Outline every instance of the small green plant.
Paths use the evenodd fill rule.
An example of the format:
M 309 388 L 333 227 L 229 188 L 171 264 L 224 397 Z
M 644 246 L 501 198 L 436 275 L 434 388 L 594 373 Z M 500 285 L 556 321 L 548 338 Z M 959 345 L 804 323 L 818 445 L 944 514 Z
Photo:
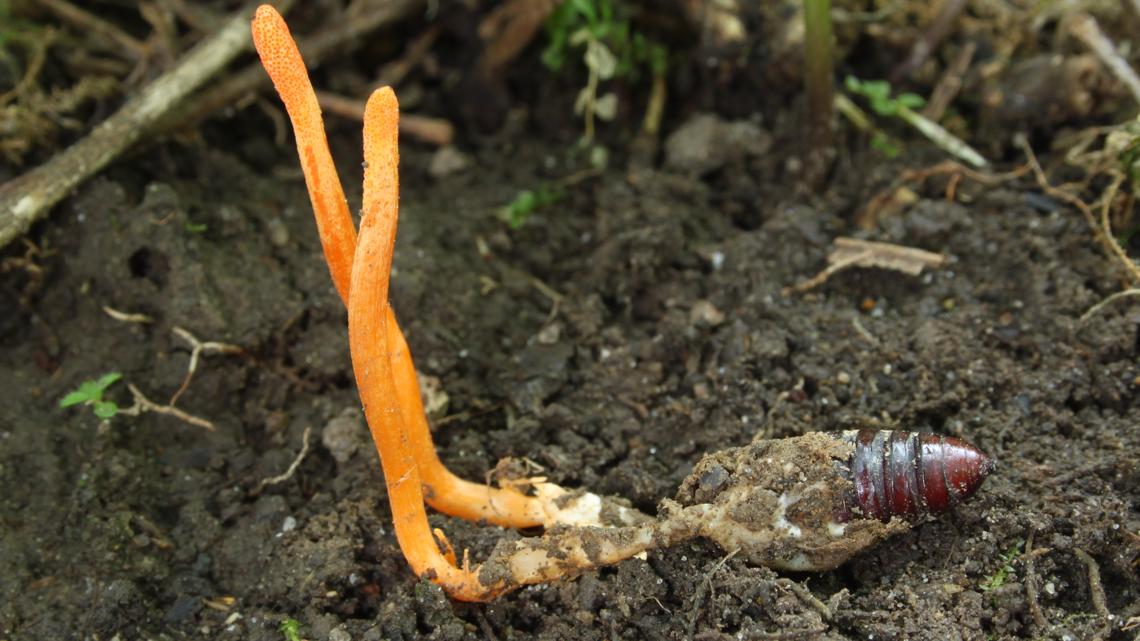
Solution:
M 523 226 L 533 213 L 556 203 L 563 199 L 565 193 L 557 187 L 543 183 L 533 190 L 523 190 L 518 193 L 513 200 L 500 210 L 499 215 L 508 225 L 512 229 L 517 229 Z
M 882 80 L 864 81 L 849 75 L 845 81 L 846 88 L 850 93 L 862 96 L 867 99 L 873 111 L 884 117 L 898 117 L 917 130 L 949 154 L 953 155 L 977 168 L 985 168 L 990 165 L 981 154 L 938 124 L 915 111 L 926 104 L 924 97 L 911 93 L 904 93 L 892 96 L 892 89 L 889 82 Z M 888 155 L 898 152 L 889 143 L 889 138 L 884 138 L 876 143 L 874 139 L 871 143 Z
M 285 618 L 279 625 L 278 629 L 286 641 L 303 641 L 300 632 L 301 623 L 297 620 L 292 618 Z
M 119 372 L 110 372 L 95 380 L 84 381 L 73 391 L 64 396 L 58 404 L 62 409 L 80 404 L 92 406 L 93 412 L 96 416 L 102 419 L 110 419 L 118 413 L 120 408 L 116 403 L 103 398 L 105 391 L 113 384 L 123 377 Z
M 564 67 L 571 49 L 582 49 L 582 61 L 589 73 L 586 86 L 580 90 L 575 103 L 575 112 L 583 116 L 585 129 L 583 140 L 587 143 L 592 142 L 594 135 L 594 119 L 611 120 L 617 113 L 617 96 L 612 92 L 599 96 L 599 83 L 616 78 L 636 79 L 643 68 L 647 68 L 654 76 L 663 76 L 667 67 L 668 53 L 664 46 L 632 28 L 627 10 L 616 9 L 613 0 L 567 0 L 552 12 L 545 25 L 549 41 L 542 55 L 542 61 L 550 70 L 559 71 Z
M 1001 564 L 995 572 L 984 579 L 980 585 L 980 589 L 984 592 L 988 592 L 999 588 L 1007 582 L 1008 577 L 1013 571 L 1012 563 L 1021 553 L 1023 541 L 1017 540 L 1005 553 L 1001 554 L 999 558 Z
M 845 81 L 846 87 L 850 92 L 867 98 L 871 107 L 877 114 L 887 117 L 901 116 L 901 112 L 905 110 L 911 110 L 923 107 L 927 103 L 923 97 L 912 93 L 904 93 L 891 97 L 892 89 L 890 83 L 884 80 L 861 80 L 853 76 L 847 76 Z

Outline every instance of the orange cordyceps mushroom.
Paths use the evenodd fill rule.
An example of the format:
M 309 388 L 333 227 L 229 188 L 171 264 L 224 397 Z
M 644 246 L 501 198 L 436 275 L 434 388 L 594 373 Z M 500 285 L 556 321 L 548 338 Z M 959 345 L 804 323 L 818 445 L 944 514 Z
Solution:
M 311 199 L 324 252 L 336 288 L 345 304 L 350 306 L 350 282 L 358 239 L 328 145 L 317 100 L 298 50 L 282 17 L 268 5 L 258 8 L 252 26 L 255 45 L 265 67 L 283 101 L 294 128 L 300 160 Z M 432 507 L 449 515 L 511 527 L 534 527 L 547 521 L 542 505 L 532 498 L 510 489 L 493 488 L 459 479 L 443 465 L 436 454 L 426 419 L 410 352 L 390 307 L 386 305 L 386 329 L 396 372 L 396 391 L 406 423 L 404 427 Z M 365 114 L 365 149 L 364 218 L 384 216 L 392 218 L 393 234 L 398 207 L 398 152 L 396 145 L 398 110 L 393 94 L 389 105 Z M 390 139 L 390 144 L 380 145 L 379 138 Z M 389 272 L 386 267 L 383 272 L 386 284 Z
M 354 370 L 369 426 L 380 457 L 388 488 L 398 542 L 415 572 L 442 585 L 455 599 L 486 600 L 508 589 L 566 574 L 569 569 L 547 570 L 547 561 L 532 562 L 521 569 L 500 570 L 479 580 L 472 570 L 456 568 L 456 558 L 444 539 L 439 542 L 449 551 L 441 553 L 426 518 L 424 499 L 437 510 L 453 516 L 510 527 L 567 524 L 599 525 L 605 502 L 594 494 L 579 492 L 568 498 L 563 488 L 536 480 L 534 497 L 513 487 L 499 488 L 468 482 L 452 474 L 437 457 L 426 418 L 410 353 L 387 298 L 398 211 L 398 104 L 390 87 L 376 90 L 365 109 L 365 172 L 361 229 L 358 239 L 328 147 L 317 101 L 299 52 L 282 17 L 271 7 L 265 4 L 258 8 L 251 25 L 255 46 L 289 113 L 324 252 L 334 283 L 349 312 L 349 336 Z M 618 524 L 642 523 L 645 517 L 621 506 L 610 506 L 606 514 L 618 516 Z

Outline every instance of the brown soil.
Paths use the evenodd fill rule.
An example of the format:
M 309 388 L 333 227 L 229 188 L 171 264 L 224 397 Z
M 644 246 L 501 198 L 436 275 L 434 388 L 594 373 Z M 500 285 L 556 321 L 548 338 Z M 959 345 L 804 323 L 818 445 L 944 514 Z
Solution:
M 395 543 L 380 468 L 358 414 L 342 306 L 328 279 L 292 147 L 274 148 L 271 123 L 255 113 L 205 126 L 205 145 L 162 144 L 122 161 L 67 200 L 29 237 L 48 252 L 34 272 L 14 264 L 0 278 L 0 639 L 279 638 L 282 619 L 296 618 L 306 639 L 885 639 L 1132 638 L 1120 626 L 1140 613 L 1140 468 L 1140 320 L 1124 301 L 1079 325 L 1078 317 L 1120 286 L 1119 273 L 1078 214 L 1043 197 L 1029 178 L 986 189 L 965 180 L 951 203 L 939 178 L 918 189 L 919 199 L 864 236 L 948 254 L 949 265 L 916 278 L 879 269 L 843 272 L 806 296 L 784 296 L 780 290 L 820 271 L 833 236 L 854 234 L 850 215 L 900 171 L 931 165 L 943 156 L 911 136 L 904 157 L 888 162 L 853 137 L 823 191 L 804 197 L 781 151 L 798 144 L 795 97 L 766 107 L 773 144 L 766 154 L 739 153 L 705 176 L 626 159 L 616 143 L 610 171 L 571 187 L 568 198 L 511 232 L 493 214 L 519 190 L 575 171 L 564 142 L 516 134 L 463 145 L 475 158 L 469 170 L 438 180 L 428 177 L 431 149 L 404 145 L 402 210 L 392 297 L 421 371 L 440 378 L 451 403 L 435 434 L 443 460 L 468 479 L 483 479 L 502 457 L 529 458 L 555 483 L 626 497 L 649 514 L 671 496 L 704 453 L 748 443 L 758 431 L 774 437 L 866 426 L 935 431 L 967 438 L 1000 461 L 978 496 L 955 511 L 889 539 L 832 573 L 790 574 L 754 567 L 705 541 L 684 544 L 562 583 L 525 589 L 487 605 L 452 603 L 435 586 L 413 578 Z M 244 347 L 245 355 L 206 355 L 178 407 L 217 424 L 214 433 L 154 413 L 102 423 L 85 408 L 62 410 L 57 401 L 82 381 L 116 370 L 155 401 L 166 402 L 183 381 L 190 354 L 173 327 Z M 438 516 L 431 520 L 476 558 L 513 533 Z M 353 204 L 359 204 L 358 125 L 333 122 L 332 141 Z M 311 427 L 310 450 L 291 479 L 259 490 L 260 481 L 286 471 Z M 103 307 L 151 316 L 149 325 L 114 320 Z M 121 382 L 108 395 L 130 405 Z M 533 279 L 561 295 L 555 304 Z M 1085 553 L 1100 571 L 1091 581 Z

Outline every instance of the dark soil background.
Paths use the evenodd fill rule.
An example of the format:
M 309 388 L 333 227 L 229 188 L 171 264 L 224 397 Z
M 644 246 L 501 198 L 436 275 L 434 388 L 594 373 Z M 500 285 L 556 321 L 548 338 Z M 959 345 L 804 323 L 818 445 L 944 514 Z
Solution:
M 799 23 L 794 3 L 741 10 L 746 40 L 724 48 L 677 8 L 641 6 L 634 24 L 668 41 L 672 54 L 662 140 L 636 136 L 647 91 L 646 80 L 621 82 L 618 121 L 597 125 L 609 168 L 571 183 L 563 199 L 511 230 L 495 213 L 518 193 L 589 168 L 575 144 L 582 127 L 571 108 L 585 71 L 554 73 L 541 66 L 542 31 L 499 77 L 481 77 L 468 66 L 484 47 L 473 27 L 492 5 L 470 2 L 427 6 L 314 73 L 314 84 L 351 94 L 432 24 L 443 30 L 425 62 L 398 87 L 406 111 L 450 119 L 459 131 L 448 152 L 411 139 L 402 140 L 402 200 L 392 297 L 421 372 L 438 379 L 450 402 L 434 420 L 440 455 L 460 476 L 482 480 L 502 457 L 527 458 L 558 484 L 622 496 L 652 514 L 705 453 L 768 437 L 864 426 L 931 431 L 966 438 L 994 456 L 999 466 L 973 500 L 824 574 L 783 574 L 749 565 L 704 541 L 682 545 L 561 583 L 528 588 L 487 605 L 456 603 L 410 572 L 394 540 L 382 475 L 361 416 L 347 350 L 346 317 L 322 258 L 290 136 L 275 143 L 276 98 L 242 105 L 136 150 L 78 190 L 26 237 L 3 250 L 0 303 L 0 639 L 282 639 L 281 621 L 295 619 L 305 639 L 1135 639 L 1140 610 L 1140 317 L 1125 299 L 1080 322 L 1089 307 L 1131 284 L 1076 210 L 1046 194 L 1029 175 L 990 186 L 944 174 L 906 183 L 908 197 L 861 229 L 852 222 L 867 203 L 904 173 L 943 161 L 946 155 L 904 125 L 879 122 L 904 144 L 902 156 L 889 160 L 844 120 L 837 125 L 837 157 L 821 187 L 806 188 L 800 60 L 779 40 Z M 1136 107 L 1094 59 L 1088 74 L 1062 76 L 1040 60 L 1088 62 L 1086 49 L 1064 33 L 1064 15 L 970 2 L 952 35 L 898 87 L 926 95 L 967 42 L 979 47 L 948 125 L 1008 171 L 1026 162 L 1011 136 L 1025 132 L 1058 183 L 1082 177 L 1057 144 L 1064 133 L 1128 120 Z M 838 74 L 885 79 L 936 15 L 933 7 L 837 4 Z M 85 408 L 59 409 L 63 394 L 111 370 L 124 374 L 107 396 L 130 406 L 127 382 L 164 404 L 185 379 L 191 348 L 173 328 L 243 347 L 244 354 L 205 354 L 177 407 L 217 424 L 214 432 L 157 413 L 102 421 Z M 802 296 L 781 291 L 823 269 L 832 238 L 849 234 L 949 255 L 948 265 L 915 277 L 885 270 L 849 269 Z M 123 96 L 114 94 L 77 111 L 82 126 L 39 141 L 0 173 L 6 179 L 48 158 L 111 112 Z M 353 208 L 359 204 L 360 123 L 328 116 L 329 137 Z M 506 532 L 436 515 L 432 521 L 477 559 Z M 304 33 L 335 19 L 340 5 L 330 0 L 293 11 L 288 20 Z M 148 30 L 126 2 L 95 2 L 93 10 L 144 38 Z M 1138 32 L 1140 18 L 1123 6 L 1096 14 L 1113 38 Z M 68 67 L 56 50 L 38 83 L 66 83 Z M 290 479 L 264 487 L 296 458 L 309 429 L 309 450 Z M 468 162 L 442 173 L 439 155 L 457 150 Z M 104 307 L 153 318 L 142 324 L 113 319 Z M 22 20 L 51 24 L 52 14 L 31 10 Z M 1091 203 L 1105 186 L 1099 178 L 1082 195 Z M 1130 229 L 1130 200 L 1115 228 Z

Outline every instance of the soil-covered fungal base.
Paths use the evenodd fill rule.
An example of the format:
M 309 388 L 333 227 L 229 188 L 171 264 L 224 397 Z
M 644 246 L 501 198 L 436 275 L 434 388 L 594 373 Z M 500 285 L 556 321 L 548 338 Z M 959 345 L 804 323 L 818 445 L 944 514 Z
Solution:
M 849 231 L 843 217 L 867 199 L 865 170 L 881 177 L 935 162 L 936 154 L 890 165 L 876 156 L 843 160 L 825 197 L 796 198 L 779 155 L 739 155 L 705 179 L 664 167 L 609 170 L 511 233 L 492 212 L 539 178 L 534 168 L 569 174 L 557 150 L 539 145 L 483 146 L 467 171 L 435 182 L 426 176 L 430 153 L 406 144 L 393 299 L 422 373 L 438 377 L 451 402 L 435 433 L 445 461 L 466 478 L 481 479 L 505 456 L 530 462 L 555 483 L 623 496 L 652 514 L 706 452 L 747 444 L 758 431 L 772 437 L 870 426 L 936 431 L 968 438 L 999 461 L 979 495 L 955 512 L 886 541 L 834 572 L 780 575 L 698 540 L 557 584 L 527 588 L 488 605 L 452 604 L 438 589 L 411 576 L 391 533 L 383 480 L 359 412 L 348 359 L 344 310 L 328 278 L 291 148 L 272 149 L 269 131 L 230 148 L 165 145 L 116 166 L 65 202 L 33 236 L 48 253 L 37 261 L 43 275 L 15 266 L 0 276 L 0 417 L 0 639 L 224 638 L 281 640 L 280 621 L 295 618 L 306 639 L 963 639 L 1128 637 L 1099 615 L 1083 552 L 1096 562 L 1110 613 L 1135 617 L 1140 590 L 1136 569 L 1140 523 L 1137 320 L 1124 303 L 1079 325 L 1076 318 L 1120 284 L 1079 215 L 1028 197 L 1028 181 L 985 190 L 965 180 L 952 204 L 935 183 L 903 214 L 884 219 L 870 237 L 950 254 L 950 265 L 916 278 L 878 270 L 844 272 L 805 296 L 779 293 L 821 269 L 832 237 Z M 178 406 L 218 425 L 214 433 L 154 413 L 102 423 L 85 409 L 60 410 L 57 401 L 80 382 L 113 370 L 161 403 L 181 386 L 191 354 L 173 327 L 246 348 L 247 355 L 206 355 Z M 501 539 L 528 535 L 432 516 L 456 547 L 481 560 Z M 340 132 L 332 137 L 351 200 L 359 203 L 355 138 Z M 290 479 L 262 485 L 290 467 L 311 427 L 309 451 Z M 103 307 L 150 316 L 151 324 L 116 321 Z M 1030 587 L 1047 628 L 1036 629 Z M 108 395 L 129 405 L 121 382 Z

